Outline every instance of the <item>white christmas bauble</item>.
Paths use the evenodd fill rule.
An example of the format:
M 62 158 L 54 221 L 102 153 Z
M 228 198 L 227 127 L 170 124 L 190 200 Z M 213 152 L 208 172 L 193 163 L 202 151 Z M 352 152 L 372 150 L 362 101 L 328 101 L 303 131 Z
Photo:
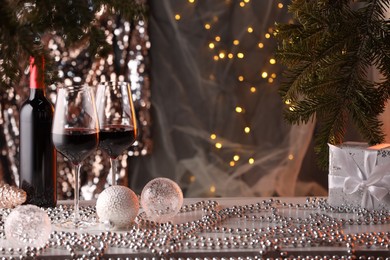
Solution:
M 36 206 L 32 205 L 23 205 L 15 208 L 8 216 L 5 221 L 4 227 L 5 231 L 6 239 L 10 242 L 12 246 L 17 247 L 44 247 L 50 236 L 52 229 L 50 219 L 47 214 L 44 210 Z
M 99 195 L 96 205 L 96 211 L 100 221 L 105 223 L 109 223 L 115 227 L 113 228 L 122 228 L 126 227 L 132 223 L 137 215 L 139 210 L 139 202 L 137 197 L 135 193 L 129 188 L 124 186 L 115 185 L 107 188 L 101 193 Z
M 146 214 L 148 219 L 159 222 L 164 222 L 168 221 L 178 213 L 183 203 L 183 194 L 181 189 L 177 183 L 167 178 L 163 178 L 159 177 L 161 178 L 156 178 L 147 183 L 143 189 L 141 195 L 141 205 L 143 209 Z

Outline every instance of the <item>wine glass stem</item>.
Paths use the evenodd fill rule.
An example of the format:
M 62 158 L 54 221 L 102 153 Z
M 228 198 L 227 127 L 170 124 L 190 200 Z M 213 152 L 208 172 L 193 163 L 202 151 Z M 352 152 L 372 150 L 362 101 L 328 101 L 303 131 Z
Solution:
M 116 158 L 114 159 L 115 158 L 110 158 L 111 167 L 112 175 L 112 185 L 116 185 L 116 181 L 117 169 L 118 160 Z
M 74 201 L 74 217 L 73 221 L 76 227 L 79 222 L 79 186 L 80 172 L 81 164 L 76 164 L 78 165 L 74 165 L 75 187 L 74 185 L 75 192 Z

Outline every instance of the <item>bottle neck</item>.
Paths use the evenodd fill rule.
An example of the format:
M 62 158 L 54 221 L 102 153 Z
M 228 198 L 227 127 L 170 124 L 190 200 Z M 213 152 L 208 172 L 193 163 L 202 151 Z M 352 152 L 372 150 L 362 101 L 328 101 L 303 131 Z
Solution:
M 37 89 L 41 89 L 45 90 L 44 77 L 44 60 L 43 55 L 42 57 L 34 58 L 35 57 L 30 57 L 30 90 Z
M 29 99 L 31 100 L 38 97 L 46 97 L 45 89 L 43 88 L 30 88 L 30 92 Z

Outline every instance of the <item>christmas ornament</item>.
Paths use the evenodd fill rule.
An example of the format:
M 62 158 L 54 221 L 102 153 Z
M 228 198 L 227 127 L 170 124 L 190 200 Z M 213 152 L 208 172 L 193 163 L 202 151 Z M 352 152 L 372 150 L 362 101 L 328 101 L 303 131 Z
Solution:
M 11 186 L 7 184 L 4 184 L 0 185 L 0 208 L 12 208 L 16 206 L 20 205 L 26 201 L 26 193 L 25 191 L 14 186 Z
M 183 203 L 183 194 L 181 189 L 178 184 L 171 180 L 167 178 L 155 178 L 146 184 L 141 194 L 141 205 L 148 218 L 148 219 L 159 222 L 164 222 L 168 221 L 178 213 Z
M 44 247 L 50 236 L 52 228 L 50 220 L 46 212 L 42 209 L 34 205 L 22 205 L 14 209 L 5 220 L 4 228 L 6 237 L 11 243 L 15 247 Z
M 131 224 L 134 220 L 138 213 L 139 207 L 139 202 L 137 197 L 135 193 L 129 188 L 124 186 L 115 185 L 107 188 L 100 194 L 97 200 L 96 207 L 96 211 L 100 221 L 116 229 L 125 227 Z

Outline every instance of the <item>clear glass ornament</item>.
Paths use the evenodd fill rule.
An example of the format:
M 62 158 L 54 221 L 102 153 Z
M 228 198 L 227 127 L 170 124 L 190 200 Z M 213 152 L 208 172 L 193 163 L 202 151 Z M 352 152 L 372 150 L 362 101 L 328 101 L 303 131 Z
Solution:
M 141 205 L 143 209 L 146 214 L 148 219 L 159 222 L 167 222 L 179 212 L 181 207 L 183 203 L 183 194 L 181 189 L 177 183 L 167 178 L 155 178 L 146 184 L 141 194 Z
M 42 209 L 36 206 L 32 205 L 22 205 L 14 209 L 5 220 L 5 225 L 4 229 L 7 240 L 15 247 L 44 247 L 50 236 L 52 228 L 50 220 L 46 212 Z

